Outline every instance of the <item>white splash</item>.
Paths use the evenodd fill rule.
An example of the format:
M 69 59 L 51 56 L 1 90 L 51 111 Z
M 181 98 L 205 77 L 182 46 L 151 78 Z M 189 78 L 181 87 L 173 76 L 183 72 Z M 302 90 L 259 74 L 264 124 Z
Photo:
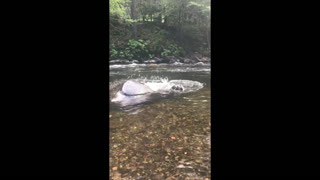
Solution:
M 170 80 L 167 78 L 157 77 L 153 77 L 150 79 L 145 78 L 128 80 L 123 86 L 121 91 L 117 92 L 115 97 L 110 102 L 116 102 L 124 106 L 139 104 L 152 100 L 152 94 L 168 95 L 169 94 L 177 94 L 193 92 L 203 88 L 203 83 L 195 81 L 187 80 Z

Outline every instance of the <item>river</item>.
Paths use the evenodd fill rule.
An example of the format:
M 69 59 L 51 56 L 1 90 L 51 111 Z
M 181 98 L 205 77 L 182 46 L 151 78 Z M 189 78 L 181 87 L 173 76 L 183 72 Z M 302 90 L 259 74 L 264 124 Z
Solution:
M 141 104 L 129 107 L 122 107 L 114 103 L 110 103 L 109 124 L 110 130 L 109 163 L 110 179 L 207 179 L 211 179 L 211 123 L 211 114 L 210 110 L 211 92 L 210 77 L 211 79 L 210 65 L 198 64 L 200 65 L 170 65 L 166 64 L 150 65 L 141 64 L 137 65 L 110 65 L 110 85 L 122 80 L 137 79 L 145 79 L 150 81 L 168 80 L 188 80 L 200 82 L 204 86 L 196 91 L 154 100 Z

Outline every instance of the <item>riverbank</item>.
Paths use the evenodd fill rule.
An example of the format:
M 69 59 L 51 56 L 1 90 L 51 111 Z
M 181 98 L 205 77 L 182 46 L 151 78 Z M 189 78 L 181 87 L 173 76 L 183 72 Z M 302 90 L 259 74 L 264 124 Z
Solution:
M 195 64 L 199 63 L 204 64 L 210 64 L 211 62 L 211 58 L 202 56 L 198 54 L 194 54 L 194 55 L 188 57 L 184 57 L 166 56 L 161 58 L 157 57 L 151 59 L 141 60 L 135 60 L 119 59 L 111 60 L 109 61 L 109 65 L 131 64 L 174 64 L 180 64 L 178 63 L 185 64 Z

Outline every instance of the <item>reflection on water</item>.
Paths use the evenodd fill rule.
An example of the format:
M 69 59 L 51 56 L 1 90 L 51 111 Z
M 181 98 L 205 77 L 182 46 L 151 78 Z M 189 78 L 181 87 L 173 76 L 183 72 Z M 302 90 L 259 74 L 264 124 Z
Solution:
M 124 109 L 112 103 L 109 116 L 110 132 L 110 179 L 211 179 L 210 163 L 211 159 L 210 148 L 210 131 L 211 127 L 210 120 L 210 73 L 210 66 L 171 66 L 167 65 L 153 66 L 145 66 L 137 65 L 135 66 L 120 66 L 110 69 L 110 76 L 111 82 L 115 82 L 121 79 L 133 79 L 138 78 L 155 79 L 159 78 L 178 79 L 197 81 L 203 83 L 204 87 L 197 91 L 155 100 L 146 104 L 139 105 Z

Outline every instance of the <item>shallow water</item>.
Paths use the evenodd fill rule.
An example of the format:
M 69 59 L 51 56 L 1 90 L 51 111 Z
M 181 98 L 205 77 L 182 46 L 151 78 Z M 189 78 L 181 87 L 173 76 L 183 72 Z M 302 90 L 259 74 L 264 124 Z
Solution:
M 165 77 L 169 80 L 188 80 L 197 81 L 203 84 L 203 88 L 197 91 L 155 100 L 147 103 L 138 105 L 128 108 L 120 107 L 115 104 L 110 104 L 109 125 L 110 123 L 110 148 L 109 152 L 110 156 L 110 179 L 209 179 L 212 177 L 210 163 L 211 159 L 210 148 L 210 131 L 211 127 L 210 120 L 210 66 L 206 65 L 158 65 L 116 65 L 110 66 L 110 84 L 120 80 L 143 78 L 150 80 L 158 80 Z

